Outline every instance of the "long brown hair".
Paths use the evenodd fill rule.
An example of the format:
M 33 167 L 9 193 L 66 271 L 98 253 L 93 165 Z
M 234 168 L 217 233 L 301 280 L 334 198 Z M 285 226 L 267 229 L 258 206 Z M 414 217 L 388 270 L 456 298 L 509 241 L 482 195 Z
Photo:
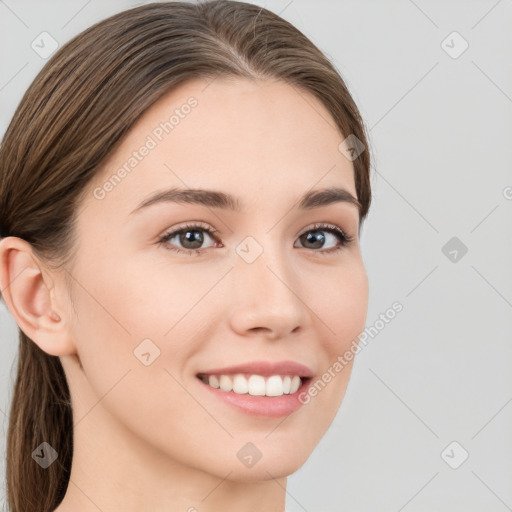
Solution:
M 371 201 L 370 176 L 370 153 L 361 116 L 342 78 L 330 60 L 300 31 L 273 12 L 252 4 L 237 1 L 215 0 L 197 3 L 181 2 L 152 3 L 121 12 L 88 28 L 59 49 L 38 74 L 24 95 L 8 127 L 0 147 L 0 227 L 2 236 L 17 236 L 29 242 L 37 255 L 57 269 L 69 262 L 75 243 L 75 214 L 85 188 L 105 160 L 118 146 L 133 125 L 151 105 L 180 83 L 199 77 L 235 76 L 250 79 L 279 79 L 318 98 L 330 113 L 342 135 L 356 137 L 366 148 L 353 162 L 357 198 L 361 204 L 360 221 L 366 217 Z M 8 426 L 6 475 L 8 504 L 10 512 L 50 512 L 62 502 L 69 481 L 73 450 L 73 421 L 69 390 L 59 358 L 45 353 L 20 330 L 18 362 Z M 43 442 L 49 443 L 58 453 L 58 459 L 45 470 L 33 460 L 32 453 Z

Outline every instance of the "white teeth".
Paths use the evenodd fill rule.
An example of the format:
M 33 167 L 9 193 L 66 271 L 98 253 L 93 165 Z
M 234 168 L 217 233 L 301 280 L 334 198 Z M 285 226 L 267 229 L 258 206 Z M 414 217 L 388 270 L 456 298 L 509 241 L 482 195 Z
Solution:
M 297 391 L 300 386 L 301 382 L 300 377 L 296 376 L 294 376 L 291 381 L 290 389 L 290 393 L 294 393 Z
M 287 376 L 284 377 L 283 382 L 283 392 L 284 394 L 288 394 L 290 393 L 291 377 L 287 375 Z
M 272 376 L 267 379 L 266 385 L 266 396 L 279 396 L 283 395 L 283 379 L 279 376 Z
M 265 395 L 266 387 L 265 381 L 264 377 L 257 375 L 251 375 L 248 382 L 248 390 L 250 395 L 261 396 Z
M 245 394 L 249 392 L 249 386 L 247 380 L 241 375 L 235 375 L 234 380 L 233 387 L 233 391 L 236 393 L 241 394 Z
M 226 375 L 221 375 L 219 381 L 220 385 L 220 389 L 224 391 L 231 391 L 233 387 L 233 383 L 230 377 Z
M 221 386 L 217 377 L 213 375 L 210 376 L 206 378 L 208 379 L 207 383 L 211 386 L 215 388 L 219 388 Z
M 248 379 L 244 374 L 237 374 L 233 376 L 225 375 L 202 375 L 202 381 L 215 388 L 219 388 L 223 391 L 227 392 L 232 391 L 238 394 L 249 394 L 255 396 L 281 396 L 284 394 L 292 394 L 296 392 L 302 383 L 300 376 L 291 376 L 287 375 L 283 377 L 279 375 L 270 376 L 266 378 L 260 375 L 250 375 Z

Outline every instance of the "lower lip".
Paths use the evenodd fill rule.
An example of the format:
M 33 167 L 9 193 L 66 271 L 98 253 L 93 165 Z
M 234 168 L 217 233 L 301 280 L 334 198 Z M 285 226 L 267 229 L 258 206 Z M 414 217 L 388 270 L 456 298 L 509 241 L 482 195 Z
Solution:
M 250 415 L 268 417 L 279 417 L 286 416 L 297 410 L 303 405 L 298 398 L 300 394 L 308 388 L 311 378 L 304 379 L 301 385 L 295 393 L 272 397 L 273 396 L 255 396 L 248 394 L 239 394 L 232 391 L 227 392 L 210 386 L 198 378 L 199 382 L 211 393 L 226 403 Z

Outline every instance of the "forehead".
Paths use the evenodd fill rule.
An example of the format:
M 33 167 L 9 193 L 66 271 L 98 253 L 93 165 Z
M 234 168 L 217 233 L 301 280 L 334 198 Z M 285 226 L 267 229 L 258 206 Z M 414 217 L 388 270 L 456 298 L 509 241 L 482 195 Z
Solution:
M 103 209 L 111 207 L 127 215 L 148 193 L 168 187 L 224 189 L 240 197 L 243 203 L 254 202 L 260 203 L 280 201 L 285 196 L 302 195 L 307 188 L 341 186 L 356 196 L 352 163 L 337 149 L 343 138 L 328 110 L 311 94 L 281 81 L 251 81 L 243 79 L 217 78 L 213 80 L 197 79 L 182 84 L 170 92 L 148 109 L 130 131 L 120 146 L 94 178 L 90 190 L 101 188 L 105 196 L 101 201 Z

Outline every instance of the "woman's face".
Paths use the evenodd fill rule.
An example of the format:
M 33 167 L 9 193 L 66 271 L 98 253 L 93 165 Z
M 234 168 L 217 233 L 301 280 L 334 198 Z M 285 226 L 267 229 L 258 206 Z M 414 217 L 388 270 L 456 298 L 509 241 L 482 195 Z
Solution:
M 70 268 L 69 333 L 78 357 L 61 356 L 72 394 L 77 439 L 110 438 L 106 450 L 128 445 L 140 456 L 157 458 L 162 464 L 182 464 L 229 480 L 259 480 L 291 474 L 304 463 L 334 418 L 346 389 L 351 369 L 351 361 L 340 370 L 336 364 L 364 328 L 369 288 L 358 241 L 359 207 L 347 200 L 301 202 L 304 195 L 335 187 L 356 198 L 353 165 L 337 148 L 343 140 L 327 110 L 312 96 L 282 82 L 215 79 L 209 86 L 204 79 L 189 82 L 172 91 L 147 111 L 93 181 L 79 208 L 77 254 Z M 296 375 L 304 378 L 300 390 L 280 396 L 265 396 L 258 393 L 282 394 Z M 199 377 L 214 374 L 224 389 L 213 388 Z M 182 193 L 168 196 L 141 206 L 155 195 L 174 190 Z M 225 390 L 237 372 L 247 377 L 235 379 L 237 392 Z M 354 240 L 344 244 L 336 228 Z M 306 391 L 316 383 L 319 390 L 314 397 Z M 238 371 L 218 370 L 248 364 Z M 321 378 L 330 369 L 331 378 Z

